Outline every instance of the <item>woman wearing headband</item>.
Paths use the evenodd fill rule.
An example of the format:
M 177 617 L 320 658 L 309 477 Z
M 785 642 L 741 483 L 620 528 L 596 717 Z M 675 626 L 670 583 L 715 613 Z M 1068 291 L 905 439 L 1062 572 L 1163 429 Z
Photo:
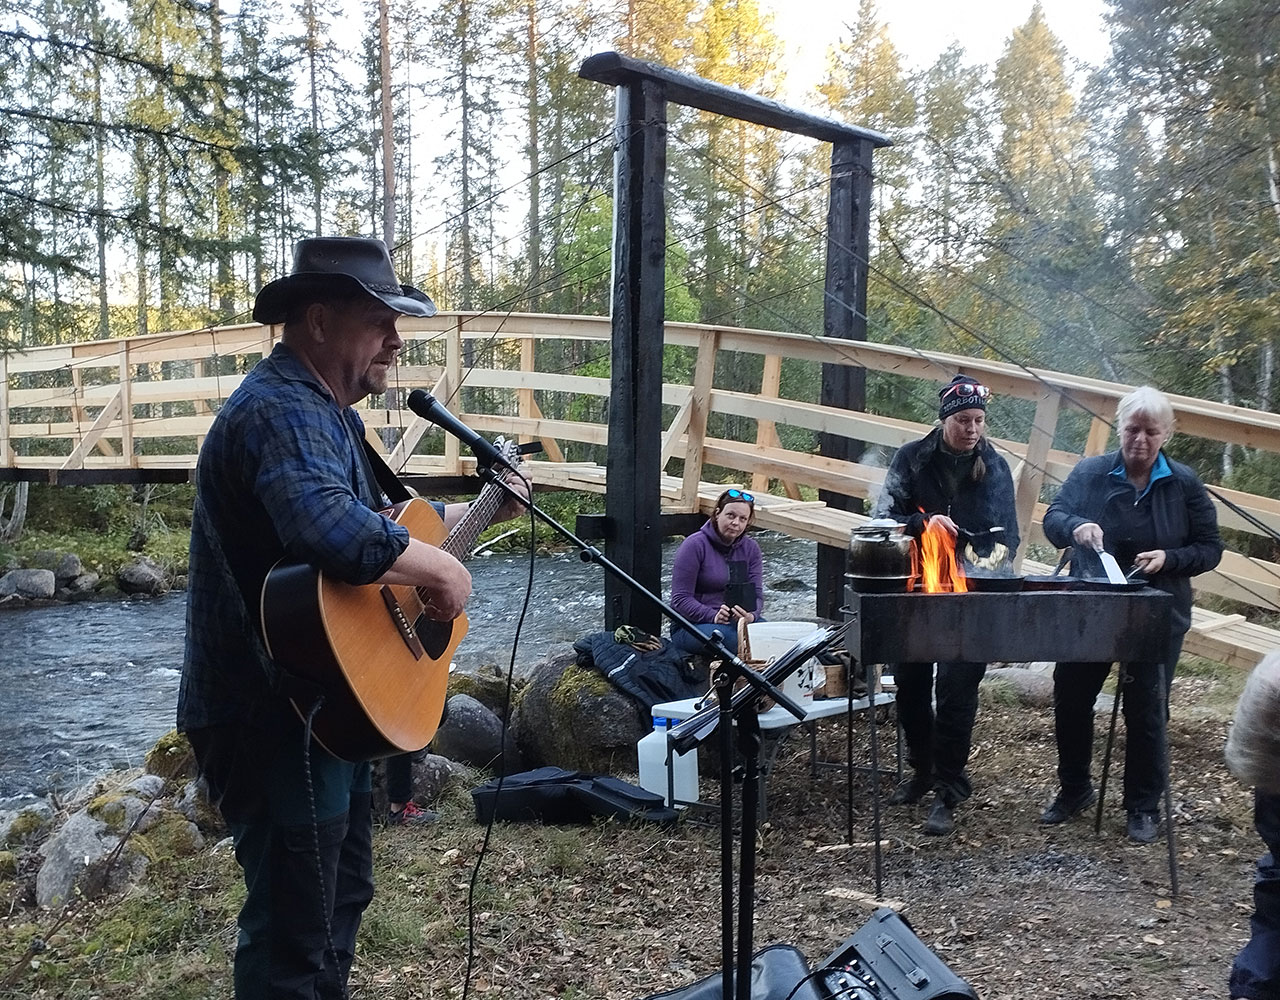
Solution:
M 718 498 L 712 515 L 697 533 L 685 537 L 676 553 L 672 570 L 671 605 L 698 628 L 704 636 L 717 629 L 731 652 L 737 653 L 737 623 L 741 619 L 749 623 L 760 619 L 763 606 L 762 557 L 760 547 L 747 533 L 754 511 L 754 497 L 751 493 L 734 488 L 724 491 Z M 672 636 L 674 644 L 684 652 L 702 654 L 706 649 L 698 639 L 673 625 Z
M 940 526 L 952 538 L 976 536 L 972 544 L 987 567 L 1001 562 L 1001 556 L 1013 557 L 1019 542 L 1012 477 L 1007 464 L 985 437 L 985 418 L 991 390 L 972 377 L 957 375 L 939 393 L 939 425 L 922 439 L 902 446 L 893 457 L 875 513 L 904 523 L 908 532 L 919 537 L 927 522 Z M 897 710 L 907 744 L 913 775 L 898 786 L 888 800 L 895 805 L 918 803 L 930 789 L 936 794 L 922 831 L 929 835 L 947 835 L 955 828 L 954 809 L 971 794 L 972 786 L 966 771 L 978 701 L 978 685 L 986 670 L 985 663 L 938 662 L 934 717 L 934 663 L 907 663 L 894 665 Z

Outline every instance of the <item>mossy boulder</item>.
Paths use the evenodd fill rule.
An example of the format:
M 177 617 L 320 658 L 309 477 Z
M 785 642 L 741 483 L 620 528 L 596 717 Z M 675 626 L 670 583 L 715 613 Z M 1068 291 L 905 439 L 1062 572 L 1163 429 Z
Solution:
M 158 820 L 143 834 L 135 835 L 132 841 L 151 862 L 161 861 L 193 855 L 204 847 L 205 842 L 196 825 L 179 813 L 169 810 L 159 812 Z
M 175 729 L 170 731 L 160 738 L 146 755 L 145 766 L 147 772 L 169 780 L 186 780 L 196 777 L 197 767 L 193 751 L 186 737 Z
M 52 824 L 52 810 L 47 803 L 39 802 L 11 812 L 0 813 L 0 846 L 19 846 L 36 840 Z
M 636 765 L 636 743 L 650 728 L 639 706 L 594 670 L 578 666 L 575 652 L 570 648 L 547 657 L 535 667 L 516 704 L 513 719 L 516 743 L 527 768 L 551 765 L 592 773 L 634 773 Z
M 501 718 L 507 698 L 507 683 L 506 674 L 497 667 L 491 665 L 472 670 L 458 670 L 451 674 L 448 687 L 449 696 L 461 694 L 472 697 Z M 514 678 L 511 698 L 513 705 L 525 683 L 522 678 Z

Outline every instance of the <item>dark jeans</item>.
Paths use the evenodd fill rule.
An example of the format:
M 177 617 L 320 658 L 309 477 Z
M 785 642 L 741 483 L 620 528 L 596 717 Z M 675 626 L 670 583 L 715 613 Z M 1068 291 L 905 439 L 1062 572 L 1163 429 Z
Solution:
M 238 917 L 239 932 L 234 963 L 235 997 L 240 1000 L 337 1000 L 344 998 L 361 917 L 373 895 L 370 765 L 354 764 L 333 757 L 313 742 L 310 748 L 311 791 L 307 787 L 301 722 L 282 717 L 274 732 L 219 726 L 188 734 L 211 794 L 230 826 L 248 894 Z
M 391 803 L 398 803 L 402 805 L 410 801 L 413 797 L 412 767 L 413 763 L 413 754 L 401 753 L 386 759 L 385 766 L 387 799 Z
M 931 776 L 934 790 L 952 808 L 972 793 L 972 786 L 965 769 L 971 748 L 972 734 L 978 703 L 978 686 L 986 670 L 986 663 L 938 662 L 937 667 L 936 691 L 937 711 L 933 710 L 934 665 L 929 663 L 905 663 L 894 666 L 897 712 L 906 738 L 909 764 L 920 773 Z
M 1134 662 L 1121 664 L 1122 705 L 1126 729 L 1124 784 L 1124 808 L 1129 811 L 1158 812 L 1167 772 L 1166 722 L 1168 697 L 1184 634 L 1180 632 L 1171 637 L 1165 651 L 1164 689 L 1158 687 L 1159 662 Z M 1063 793 L 1070 796 L 1082 794 L 1092 786 L 1091 767 L 1093 744 L 1094 703 L 1111 669 L 1111 663 L 1057 663 L 1054 672 L 1054 703 L 1059 782 Z
M 1235 959 L 1230 978 L 1230 996 L 1253 1000 L 1280 1000 L 1280 795 L 1255 793 L 1255 826 L 1268 850 L 1258 862 L 1254 893 L 1254 911 L 1251 921 L 1251 938 Z
M 711 657 L 711 651 L 699 640 L 678 626 L 673 626 L 671 632 L 672 643 L 684 653 Z M 735 620 L 725 624 L 704 623 L 695 625 L 703 635 L 710 637 L 713 630 L 720 630 L 724 646 L 733 654 L 737 655 L 737 624 Z

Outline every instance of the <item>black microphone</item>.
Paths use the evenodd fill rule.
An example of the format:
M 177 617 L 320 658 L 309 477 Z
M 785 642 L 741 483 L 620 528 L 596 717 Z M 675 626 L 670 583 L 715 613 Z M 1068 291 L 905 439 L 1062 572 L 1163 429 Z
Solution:
M 409 394 L 407 405 L 416 414 L 434 423 L 457 438 L 472 451 L 481 467 L 500 465 L 512 471 L 517 471 L 503 456 L 496 446 L 463 423 L 446 409 L 434 396 L 422 389 L 415 389 Z

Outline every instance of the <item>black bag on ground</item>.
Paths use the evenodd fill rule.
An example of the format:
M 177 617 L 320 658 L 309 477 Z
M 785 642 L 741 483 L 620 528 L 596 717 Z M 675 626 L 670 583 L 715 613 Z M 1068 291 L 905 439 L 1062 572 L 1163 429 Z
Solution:
M 829 992 L 818 995 L 872 997 L 881 1000 L 977 1000 L 977 995 L 969 984 L 950 970 L 916 935 L 905 919 L 891 909 L 882 907 L 876 910 L 869 921 L 844 942 L 823 964 L 823 979 Z M 845 993 L 839 990 L 859 987 L 861 982 L 876 983 L 873 991 Z
M 811 978 L 808 964 L 802 953 L 792 946 L 778 944 L 761 949 L 752 958 L 750 1000 L 825 1000 L 829 995 L 821 989 L 818 977 Z M 646 1000 L 724 1000 L 722 971 L 688 986 L 651 996 Z
M 615 818 L 669 824 L 678 818 L 677 810 L 665 806 L 663 797 L 613 777 L 589 775 L 551 766 L 504 777 L 499 794 L 499 779 L 493 779 L 472 790 L 477 822 L 487 823 L 492 819 L 517 822 L 539 822 L 550 825 L 587 824 L 598 818 Z

